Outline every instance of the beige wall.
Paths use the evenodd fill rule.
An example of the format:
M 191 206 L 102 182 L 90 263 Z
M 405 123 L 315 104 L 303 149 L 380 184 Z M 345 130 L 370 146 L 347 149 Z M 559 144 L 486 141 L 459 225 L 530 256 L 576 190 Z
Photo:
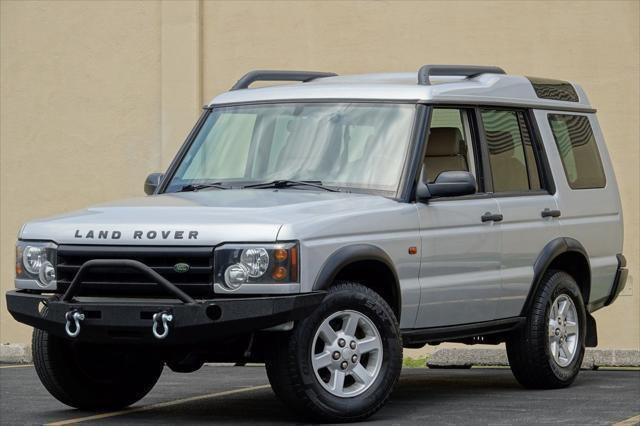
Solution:
M 639 39 L 640 3 L 636 1 L 536 2 L 515 1 L 427 2 L 320 2 L 142 1 L 138 2 L 56 1 L 21 2 L 1 0 L 1 204 L 0 279 L 3 292 L 13 286 L 13 241 L 21 223 L 31 218 L 57 213 L 113 198 L 140 195 L 145 174 L 165 167 L 197 116 L 199 106 L 218 93 L 229 88 L 242 73 L 255 68 L 314 69 L 346 73 L 418 69 L 423 63 L 468 63 L 500 65 L 511 73 L 571 79 L 581 83 L 598 109 L 623 196 L 626 232 L 625 251 L 630 267 L 629 287 L 613 307 L 598 312 L 601 347 L 640 348 L 639 191 L 640 44 Z M 2 342 L 27 342 L 28 329 L 15 323 L 6 312 L 3 299 L 0 313 Z

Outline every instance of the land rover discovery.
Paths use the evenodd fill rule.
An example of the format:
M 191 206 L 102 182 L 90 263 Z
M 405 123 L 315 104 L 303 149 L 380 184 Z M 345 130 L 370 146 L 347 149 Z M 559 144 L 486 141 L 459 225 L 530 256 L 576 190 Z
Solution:
M 7 293 L 7 307 L 16 320 L 34 327 L 32 348 L 35 368 L 44 386 L 55 398 L 72 407 L 95 410 L 127 406 L 146 396 L 166 366 L 176 372 L 194 372 L 207 362 L 264 362 L 273 391 L 293 410 L 326 421 L 359 421 L 384 406 L 400 376 L 403 349 L 445 342 L 505 344 L 515 379 L 528 388 L 558 388 L 570 385 L 578 374 L 586 347 L 597 345 L 596 323 L 591 313 L 612 303 L 626 284 L 622 214 L 616 180 L 595 112 L 579 85 L 564 81 L 508 75 L 498 67 L 425 65 L 416 73 L 345 76 L 319 72 L 253 71 L 208 105 L 167 171 L 147 177 L 144 197 L 95 206 L 82 211 L 29 222 L 20 229 L 17 245 L 15 290 Z M 255 81 L 296 81 L 299 83 L 249 89 Z

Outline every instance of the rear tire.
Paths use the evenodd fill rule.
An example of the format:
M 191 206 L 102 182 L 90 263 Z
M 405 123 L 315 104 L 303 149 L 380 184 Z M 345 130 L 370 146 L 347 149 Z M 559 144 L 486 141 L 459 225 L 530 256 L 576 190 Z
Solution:
M 372 415 L 385 404 L 398 380 L 402 365 L 402 347 L 398 324 L 392 309 L 375 291 L 356 283 L 339 283 L 332 286 L 322 304 L 307 318 L 297 323 L 292 332 L 281 335 L 266 363 L 267 374 L 273 390 L 286 405 L 306 417 L 327 422 L 345 422 L 362 420 Z
M 32 339 L 32 352 L 35 369 L 44 387 L 59 401 L 69 406 L 81 409 L 96 410 L 123 408 L 140 400 L 152 389 L 160 376 L 164 365 L 160 360 L 125 346 L 95 345 L 67 340 L 50 334 L 42 330 L 34 329 Z
M 575 379 L 580 370 L 585 350 L 586 322 L 586 310 L 580 289 L 572 276 L 562 271 L 550 270 L 544 276 L 524 327 L 515 333 L 507 342 L 507 353 L 512 372 L 520 384 L 527 388 L 544 389 L 562 388 L 570 385 Z

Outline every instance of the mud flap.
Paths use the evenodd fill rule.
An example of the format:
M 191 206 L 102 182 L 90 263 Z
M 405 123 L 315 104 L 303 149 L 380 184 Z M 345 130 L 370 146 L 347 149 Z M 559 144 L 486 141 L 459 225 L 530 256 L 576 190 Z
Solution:
M 585 347 L 596 347 L 598 343 L 597 332 L 597 328 L 596 321 L 588 311 L 586 314 L 586 326 Z

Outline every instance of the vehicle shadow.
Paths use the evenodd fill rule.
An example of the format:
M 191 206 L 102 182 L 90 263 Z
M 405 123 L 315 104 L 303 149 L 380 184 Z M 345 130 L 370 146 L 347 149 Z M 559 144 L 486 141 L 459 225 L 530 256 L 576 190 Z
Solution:
M 610 424 L 612 419 L 622 419 L 637 414 L 637 402 L 639 372 L 583 372 L 570 388 L 550 390 L 526 390 L 518 384 L 508 368 L 466 369 L 446 369 L 438 370 L 417 368 L 403 370 L 399 383 L 385 407 L 364 423 L 369 424 L 399 425 L 426 424 L 532 424 L 553 423 L 588 424 Z M 60 404 L 43 390 L 31 393 L 32 408 L 12 417 L 14 421 L 0 423 L 41 423 L 75 420 L 88 416 L 87 424 L 225 424 L 240 425 L 305 424 L 306 420 L 296 416 L 266 387 L 255 389 L 250 388 L 267 382 L 263 368 L 213 368 L 191 374 L 168 373 L 149 396 L 126 412 L 108 413 L 102 419 L 99 413 L 59 408 Z M 235 390 L 242 390 L 236 393 L 210 397 L 205 395 Z M 18 400 L 28 397 L 23 393 L 10 405 L 16 410 Z M 575 409 L 566 410 L 566 401 L 571 401 Z M 212 389 L 211 384 L 215 381 L 220 387 Z
M 413 369 L 405 371 L 396 389 L 385 408 L 368 420 L 368 423 L 388 424 L 411 423 L 422 416 L 428 406 L 463 405 L 468 398 L 517 392 L 521 389 L 509 371 L 491 370 L 444 370 Z M 292 413 L 268 388 L 217 398 L 208 398 L 150 410 L 135 412 L 103 419 L 91 420 L 91 423 L 118 424 L 197 424 L 204 423 L 253 425 L 258 424 L 306 424 L 305 420 Z

